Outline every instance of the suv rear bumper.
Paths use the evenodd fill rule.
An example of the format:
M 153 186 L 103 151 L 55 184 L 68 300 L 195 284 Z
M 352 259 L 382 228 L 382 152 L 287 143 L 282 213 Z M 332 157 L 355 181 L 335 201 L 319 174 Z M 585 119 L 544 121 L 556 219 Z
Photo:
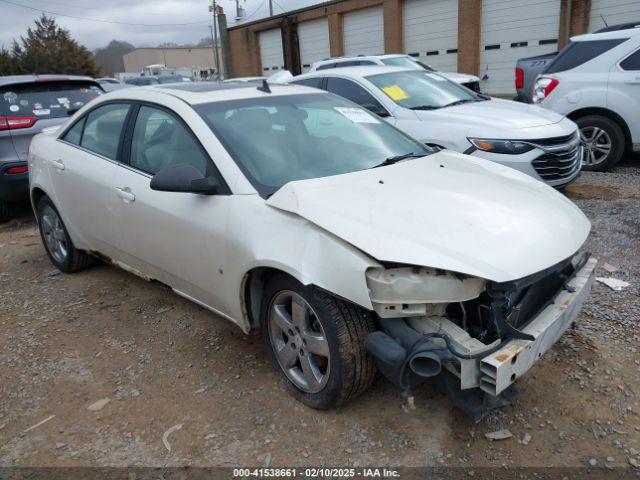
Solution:
M 26 161 L 13 161 L 0 163 L 0 200 L 15 202 L 25 201 L 28 197 L 29 187 L 29 176 L 28 172 L 13 174 L 7 173 L 7 170 L 12 167 L 28 166 Z

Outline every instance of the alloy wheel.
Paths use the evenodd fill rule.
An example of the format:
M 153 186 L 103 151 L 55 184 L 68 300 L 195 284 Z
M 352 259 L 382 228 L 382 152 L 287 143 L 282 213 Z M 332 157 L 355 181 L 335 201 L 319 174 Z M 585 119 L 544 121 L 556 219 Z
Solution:
M 41 222 L 42 233 L 47 247 L 47 249 L 56 262 L 61 263 L 65 262 L 69 253 L 69 250 L 63 224 L 57 212 L 51 206 L 47 205 L 42 209 Z
M 290 381 L 299 389 L 308 393 L 316 393 L 322 390 L 328 381 L 331 363 L 328 341 L 316 313 L 301 295 L 289 290 L 284 290 L 277 293 L 271 302 L 269 309 L 268 325 L 270 341 L 278 363 Z
M 583 165 L 597 165 L 606 160 L 610 153 L 612 148 L 612 141 L 610 136 L 604 129 L 593 126 L 587 126 L 580 129 L 580 136 L 584 147 L 582 161 Z

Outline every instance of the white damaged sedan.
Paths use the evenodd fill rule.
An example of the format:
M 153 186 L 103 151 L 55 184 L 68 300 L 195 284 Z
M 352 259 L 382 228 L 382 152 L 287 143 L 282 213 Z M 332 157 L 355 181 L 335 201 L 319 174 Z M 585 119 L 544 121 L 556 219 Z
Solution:
M 574 204 L 547 185 L 509 168 L 450 151 L 433 151 L 347 100 L 303 86 L 196 83 L 119 90 L 100 97 L 78 111 L 66 126 L 35 136 L 29 151 L 30 193 L 45 248 L 53 264 L 66 273 L 86 268 L 99 258 L 160 284 L 236 323 L 245 332 L 260 328 L 271 362 L 294 397 L 315 408 L 331 408 L 367 390 L 378 370 L 406 392 L 429 377 L 443 379 L 458 403 L 477 416 L 512 395 L 515 383 L 574 321 L 592 283 L 596 260 L 580 250 L 591 228 L 588 220 Z

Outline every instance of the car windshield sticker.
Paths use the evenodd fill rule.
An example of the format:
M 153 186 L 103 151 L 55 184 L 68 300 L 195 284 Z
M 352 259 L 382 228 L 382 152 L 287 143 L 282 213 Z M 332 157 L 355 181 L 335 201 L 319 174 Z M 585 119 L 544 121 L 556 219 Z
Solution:
M 9 92 L 4 93 L 3 97 L 5 101 L 6 101 L 11 104 L 15 103 L 17 99 L 17 94 L 14 92 L 9 91 Z
M 19 111 L 20 107 L 17 105 L 11 105 L 9 108 L 11 112 L 15 112 Z
M 58 103 L 67 109 L 71 108 L 70 107 L 70 102 L 69 98 L 65 97 L 60 97 L 58 98 L 57 99 Z
M 42 104 L 38 102 L 37 102 L 33 104 L 34 109 L 42 109 Z
M 380 123 L 375 117 L 364 110 L 359 108 L 347 107 L 334 107 L 336 111 L 337 111 L 353 122 L 356 123 Z
M 409 96 L 400 86 L 396 85 L 390 85 L 381 88 L 392 100 L 396 101 L 405 100 L 409 98 Z
M 34 115 L 39 116 L 51 115 L 50 114 L 50 109 L 36 109 L 34 110 L 33 111 Z
M 29 100 L 23 99 L 19 101 L 19 104 L 24 107 L 27 106 L 28 106 L 29 102 L 27 101 Z

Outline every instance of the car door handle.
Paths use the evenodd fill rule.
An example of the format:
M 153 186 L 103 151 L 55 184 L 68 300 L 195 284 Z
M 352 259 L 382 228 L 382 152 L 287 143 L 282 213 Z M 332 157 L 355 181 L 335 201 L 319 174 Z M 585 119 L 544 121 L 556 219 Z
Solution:
M 127 201 L 131 202 L 135 201 L 135 196 L 128 187 L 123 187 L 125 188 L 116 188 L 118 196 L 124 200 Z
M 625 83 L 630 84 L 640 84 L 640 76 L 625 81 Z
M 51 163 L 54 167 L 55 168 L 60 171 L 65 170 L 66 167 L 65 166 L 61 159 L 54 159 L 56 160 L 51 160 Z

